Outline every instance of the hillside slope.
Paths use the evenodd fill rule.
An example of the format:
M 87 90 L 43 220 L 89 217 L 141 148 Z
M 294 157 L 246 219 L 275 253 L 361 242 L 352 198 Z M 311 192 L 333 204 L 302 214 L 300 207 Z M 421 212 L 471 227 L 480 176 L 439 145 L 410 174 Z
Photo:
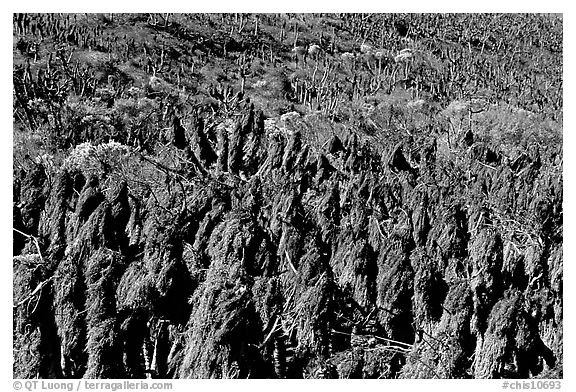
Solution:
M 562 71 L 562 18 L 554 15 L 355 15 L 162 15 L 126 14 L 32 15 L 14 14 L 14 184 L 13 188 L 14 378 L 495 378 L 562 377 L 563 348 Z

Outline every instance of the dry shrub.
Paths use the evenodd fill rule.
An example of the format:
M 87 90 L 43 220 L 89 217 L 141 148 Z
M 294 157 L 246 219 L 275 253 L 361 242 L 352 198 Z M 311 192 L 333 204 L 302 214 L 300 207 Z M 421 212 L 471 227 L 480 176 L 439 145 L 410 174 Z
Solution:
M 86 311 L 87 339 L 86 348 L 88 355 L 87 369 L 84 377 L 91 378 L 122 378 L 122 354 L 119 336 L 119 328 L 117 315 L 115 294 L 119 279 L 123 270 L 123 255 L 108 249 L 102 248 L 95 251 L 93 255 L 88 259 L 84 267 L 87 292 L 86 301 Z
M 515 287 L 521 289 L 525 289 L 528 283 L 528 279 L 525 273 L 525 253 L 519 249 L 513 239 L 506 239 L 504 243 L 503 249 L 502 282 L 503 286 L 508 288 Z
M 507 166 L 505 166 L 499 170 L 494 179 L 493 188 L 490 193 L 490 203 L 495 206 L 499 214 L 507 214 L 513 212 L 516 201 L 516 193 L 514 192 L 515 180 L 513 171 Z
M 348 350 L 341 353 L 333 359 L 337 364 L 336 366 L 339 379 L 340 378 L 345 379 L 358 378 L 362 378 L 363 354 L 362 350 Z
M 109 353 L 119 348 L 109 343 L 110 324 L 116 315 L 115 295 L 117 282 L 123 268 L 122 255 L 102 247 L 115 240 L 114 232 L 115 224 L 111 218 L 110 206 L 107 201 L 102 202 L 103 196 L 98 196 L 97 184 L 93 179 L 88 181 L 81 195 L 73 222 L 75 226 L 70 228 L 69 236 L 75 240 L 69 244 L 63 261 L 58 265 L 55 277 L 55 298 L 54 303 L 56 323 L 61 341 L 62 366 L 64 374 L 73 377 L 88 375 L 94 378 L 119 376 L 119 362 L 108 362 L 108 358 L 115 356 Z M 96 200 L 91 200 L 88 194 L 96 195 Z
M 467 217 L 461 205 L 457 204 L 437 207 L 438 211 L 437 219 L 429 233 L 428 242 L 428 247 L 432 250 L 437 247 L 440 251 L 444 260 L 454 257 L 460 258 L 466 256 L 467 242 L 469 237 L 467 225 Z
M 259 360 L 259 354 L 254 348 L 262 338 L 258 315 L 252 302 L 249 285 L 243 270 L 244 262 L 242 252 L 243 247 L 249 240 L 250 234 L 245 231 L 241 220 L 232 217 L 221 223 L 211 236 L 208 249 L 211 265 L 205 280 L 195 292 L 192 298 L 193 310 L 189 321 L 185 339 L 184 354 L 181 362 L 176 365 L 176 373 L 179 377 L 190 378 L 244 378 L 248 376 L 258 377 L 250 371 L 257 371 L 254 362 Z
M 388 379 L 396 376 L 399 366 L 399 362 L 403 362 L 402 355 L 393 350 L 389 350 L 386 346 L 383 345 L 379 347 L 369 348 L 364 351 L 364 362 L 362 370 L 362 378 L 367 379 Z
M 60 350 L 63 375 L 69 377 L 82 377 L 86 369 L 87 356 L 85 351 L 86 337 L 85 304 L 86 288 L 82 266 L 83 259 L 69 255 L 58 265 L 54 277 L 54 305 L 55 319 L 61 346 Z
M 66 257 L 71 254 L 81 258 L 89 255 L 91 251 L 99 248 L 111 240 L 111 232 L 110 227 L 112 223 L 110 219 L 110 205 L 105 201 L 100 204 L 83 224 L 81 221 L 77 222 L 77 231 L 72 228 L 72 232 L 68 234 L 69 238 L 68 246 L 65 252 Z
M 451 286 L 442 307 L 443 311 L 442 316 L 439 322 L 421 326 L 422 330 L 413 351 L 407 357 L 407 361 L 401 372 L 401 377 L 406 378 L 467 378 L 470 365 L 470 357 L 474 349 L 474 342 L 470 330 L 470 322 L 472 315 L 472 301 L 468 286 L 464 281 Z
M 342 379 L 389 379 L 395 377 L 402 355 L 385 345 L 375 345 L 377 346 L 350 349 L 338 353 L 328 360 L 336 368 L 335 377 Z
M 267 153 L 265 143 L 266 143 L 264 131 L 264 116 L 261 110 L 255 112 L 252 123 L 250 124 L 251 128 L 247 132 L 246 139 L 242 150 L 243 155 L 242 164 L 246 175 L 252 175 L 257 172 Z
M 300 292 L 295 294 L 294 300 L 294 304 L 289 306 L 289 314 L 285 315 L 285 332 L 289 337 L 293 337 L 296 344 L 296 351 L 301 358 L 304 358 L 311 354 L 314 356 L 322 356 L 327 354 L 329 342 L 331 335 L 329 327 L 329 322 L 333 317 L 331 300 L 332 284 L 326 275 L 322 274 L 312 285 L 302 287 Z
M 276 132 L 268 135 L 268 155 L 267 159 L 268 165 L 270 169 L 276 169 L 280 168 L 285 151 L 286 141 L 282 134 L 278 132 Z
M 546 259 L 544 254 L 544 250 L 539 243 L 530 243 L 524 250 L 524 272 L 526 276 L 529 280 L 528 285 L 540 284 L 542 282 L 538 282 L 543 276 L 546 266 Z
M 375 278 L 377 274 L 376 256 L 373 250 L 366 240 L 362 239 L 355 241 L 350 237 L 346 239 L 342 237 L 338 243 L 338 247 L 331 260 L 331 264 L 335 279 L 342 291 L 350 294 L 355 301 L 362 307 L 368 308 L 374 302 L 376 291 Z
M 172 225 L 168 222 L 174 217 L 165 210 L 158 208 L 152 208 L 143 226 L 143 235 L 145 239 L 144 255 L 141 261 L 132 263 L 122 278 L 122 283 L 119 289 L 119 299 L 124 306 L 151 309 L 158 317 L 163 318 L 175 323 L 183 323 L 188 319 L 190 308 L 188 301 L 189 297 L 194 289 L 194 283 L 191 278 L 190 273 L 182 258 L 183 250 L 183 234 L 186 230 L 186 224 Z M 133 293 L 129 292 L 130 283 L 135 285 L 136 289 Z
M 50 63 L 51 72 L 43 72 L 53 39 L 44 40 L 28 76 L 24 67 L 15 70 L 18 114 L 26 115 L 32 128 L 22 132 L 26 119 L 16 118 L 14 228 L 37 237 L 46 265 L 35 255 L 15 259 L 14 297 L 17 302 L 56 270 L 52 283 L 14 309 L 14 374 L 27 377 L 338 377 L 526 377 L 561 374 L 563 348 L 562 163 L 559 122 L 509 106 L 486 106 L 468 122 L 469 110 L 481 102 L 460 97 L 441 81 L 453 67 L 446 67 L 417 40 L 434 28 L 434 17 L 416 17 L 411 61 L 393 66 L 391 53 L 401 49 L 409 22 L 347 14 L 339 18 L 323 18 L 331 27 L 349 24 L 354 34 L 383 23 L 395 32 L 391 51 L 347 55 L 346 65 L 332 51 L 356 50 L 348 33 L 340 31 L 336 42 L 289 77 L 290 69 L 266 63 L 278 48 L 271 40 L 283 22 L 297 25 L 302 44 L 311 43 L 315 16 L 259 16 L 260 34 L 252 34 L 252 19 L 248 20 L 241 45 L 221 32 L 209 38 L 209 31 L 224 24 L 231 28 L 233 16 L 171 16 L 171 21 L 147 30 L 162 34 L 161 43 L 143 30 L 113 41 L 84 18 L 68 39 L 83 41 L 83 46 L 108 46 L 109 55 L 76 51 L 70 58 L 81 62 L 62 73 L 60 61 Z M 502 82 L 486 93 L 486 100 L 509 98 L 545 112 L 562 101 L 502 90 Z M 322 106 L 306 116 L 294 110 L 309 110 L 293 100 L 294 85 L 303 81 Z M 72 144 L 63 170 L 53 176 L 62 151 L 34 154 L 46 148 L 43 136 L 54 147 Z M 38 253 L 34 238 L 15 235 L 14 254 Z M 451 44 L 441 44 L 439 52 L 466 64 L 467 50 Z M 226 69 L 236 56 L 247 88 L 232 98 L 241 76 Z M 368 337 L 397 339 L 402 348 L 358 341 Z M 47 21 L 61 33 L 75 23 L 53 15 Z M 557 46 L 556 28 L 551 36 L 534 34 L 536 42 Z M 489 40 L 470 53 L 481 54 L 500 50 Z M 277 118 L 266 119 L 248 100 L 260 103 Z M 194 118 L 186 138 L 184 130 L 173 118 Z M 179 38 L 197 43 L 191 56 L 183 45 L 174 45 Z M 441 27 L 466 22 L 465 18 L 440 18 Z M 451 29 L 453 41 L 470 39 L 458 29 Z M 50 84 L 65 95 L 51 100 Z M 119 16 L 139 25 L 147 18 Z M 379 29 L 372 29 L 371 44 L 378 42 Z M 82 96 L 65 97 L 69 86 Z M 407 78 L 393 87 L 394 74 Z M 217 60 L 227 46 L 228 58 Z M 118 64 L 118 49 L 126 59 Z
M 142 262 L 135 262 L 130 264 L 122 276 L 119 282 L 116 294 L 117 302 L 117 306 L 119 310 L 125 309 L 136 310 L 141 309 L 150 310 L 154 301 L 154 294 L 153 285 L 145 267 Z
M 440 271 L 437 264 L 434 259 L 427 255 L 423 249 L 419 248 L 412 253 L 410 257 L 412 269 L 414 270 L 414 294 L 412 300 L 413 304 L 414 320 L 417 326 L 422 328 L 430 323 L 438 322 L 443 312 L 442 305 L 447 294 L 448 286 L 443 278 L 443 271 Z
M 66 225 L 69 213 L 69 205 L 71 201 L 72 187 L 72 182 L 69 172 L 65 170 L 61 170 L 56 176 L 54 185 L 50 192 L 45 208 L 44 212 L 40 221 L 38 230 L 40 236 L 48 246 L 48 252 L 49 257 L 52 261 L 57 263 L 63 256 L 66 245 Z
M 470 255 L 468 269 L 470 282 L 470 286 L 473 296 L 475 311 L 475 326 L 480 334 L 486 330 L 486 321 L 491 308 L 495 302 L 500 297 L 503 290 L 502 281 L 503 247 L 500 234 L 490 229 L 481 229 L 473 238 L 469 246 Z
M 37 235 L 38 226 L 40 219 L 40 214 L 44 208 L 44 204 L 46 199 L 46 188 L 48 180 L 44 167 L 40 164 L 34 164 L 33 167 L 27 170 L 21 185 L 20 194 L 20 212 L 25 230 L 26 234 Z
M 297 164 L 299 154 L 302 149 L 302 134 L 297 130 L 291 134 L 288 143 L 286 146 L 284 154 L 282 160 L 282 167 L 286 173 L 290 173 L 297 168 Z
M 43 367 L 47 354 L 43 349 L 46 339 L 41 328 L 39 316 L 42 311 L 39 307 L 43 296 L 49 287 L 44 287 L 34 295 L 31 295 L 47 277 L 47 270 L 40 256 L 36 255 L 13 257 L 13 300 L 15 305 L 13 309 L 13 327 L 14 353 L 13 374 L 14 378 L 35 378 L 46 371 Z
M 413 340 L 414 332 L 412 326 L 412 307 L 413 285 L 414 274 L 408 258 L 408 253 L 399 238 L 391 238 L 385 248 L 380 254 L 378 260 L 377 292 L 376 305 L 379 310 L 378 315 L 379 321 L 385 330 L 387 337 L 403 342 L 409 342 Z
M 120 325 L 118 338 L 121 342 L 125 354 L 123 360 L 127 377 L 143 377 L 145 371 L 151 372 L 154 377 L 167 377 L 167 366 L 170 347 L 174 345 L 176 340 L 175 336 L 166 336 L 165 328 L 173 327 L 170 323 L 184 322 L 189 315 L 188 294 L 192 290 L 189 273 L 184 263 L 157 249 L 153 249 L 141 260 L 133 261 L 122 275 L 116 291 L 118 321 Z M 156 359 L 153 364 L 152 358 Z
M 30 328 L 24 333 L 14 336 L 13 341 L 13 377 L 19 379 L 31 379 L 38 378 L 41 370 L 42 361 L 41 344 L 42 338 L 39 328 Z
M 428 203 L 428 194 L 427 189 L 423 187 L 417 191 L 415 190 L 416 195 L 413 196 L 412 203 L 413 206 L 412 211 L 411 219 L 413 227 L 413 237 L 414 241 L 417 246 L 424 246 L 427 241 L 428 233 L 430 229 L 430 216 Z
M 479 336 L 474 363 L 474 376 L 477 378 L 498 378 L 506 376 L 506 371 L 512 371 L 509 367 L 505 369 L 505 364 L 512 364 L 515 359 L 513 356 L 513 340 L 516 328 L 516 314 L 520 309 L 521 305 L 520 300 L 520 293 L 517 291 L 508 291 L 506 296 L 497 303 L 492 310 L 488 322 L 488 328 L 483 338 Z
M 249 111 L 243 114 L 241 119 L 236 124 L 229 138 L 228 151 L 228 171 L 232 173 L 239 173 L 239 171 L 243 169 L 243 154 L 245 149 L 246 139 L 247 137 L 253 129 L 255 118 L 254 108 L 252 105 Z
M 538 309 L 532 309 L 531 313 L 527 312 L 526 304 L 521 292 L 513 289 L 505 292 L 502 299 L 495 304 L 491 311 L 487 330 L 483 337 L 479 337 L 473 369 L 475 378 L 525 378 L 536 375 L 543 370 L 544 362 L 547 369 L 553 369 L 557 363 L 555 353 L 541 340 L 539 328 L 534 318 L 538 316 Z
M 282 300 L 279 282 L 277 277 L 267 278 L 269 277 L 255 277 L 253 285 L 251 289 L 255 309 L 260 317 L 261 323 L 264 327 L 265 331 L 269 327 L 271 328 L 276 316 L 282 312 Z
M 505 151 L 512 152 L 537 141 L 546 144 L 556 144 L 560 142 L 562 131 L 558 123 L 545 119 L 540 115 L 532 112 L 507 105 L 499 105 L 474 116 L 476 132 L 492 141 L 495 145 L 499 145 Z

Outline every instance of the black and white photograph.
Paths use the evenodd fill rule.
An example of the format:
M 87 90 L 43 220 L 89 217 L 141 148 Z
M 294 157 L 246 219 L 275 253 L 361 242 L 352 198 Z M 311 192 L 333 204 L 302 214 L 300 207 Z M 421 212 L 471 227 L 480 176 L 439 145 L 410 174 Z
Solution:
M 390 379 L 514 379 L 511 389 L 560 389 L 564 377 L 563 196 L 564 15 L 560 13 L 357 13 L 30 13 L 12 13 L 12 315 L 12 379 L 40 380 L 54 390 L 65 388 L 67 380 L 133 380 L 141 383 L 173 379 L 381 379 L 383 387 Z

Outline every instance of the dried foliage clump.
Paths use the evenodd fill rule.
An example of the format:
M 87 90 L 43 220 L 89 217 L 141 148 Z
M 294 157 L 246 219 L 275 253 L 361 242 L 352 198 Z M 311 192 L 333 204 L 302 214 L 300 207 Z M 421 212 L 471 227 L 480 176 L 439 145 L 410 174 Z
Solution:
M 13 302 L 14 378 L 559 378 L 563 376 L 563 166 L 561 133 L 562 83 L 553 71 L 561 66 L 561 41 L 556 20 L 534 15 L 406 15 L 402 21 L 398 15 L 107 15 L 14 15 L 16 65 L 14 71 L 15 155 L 13 213 Z M 522 33 L 531 37 L 516 48 L 506 38 Z M 488 34 L 477 33 L 478 22 Z M 140 26 L 139 34 L 125 26 Z M 549 29 L 533 28 L 537 21 Z M 437 41 L 438 29 L 447 33 Z

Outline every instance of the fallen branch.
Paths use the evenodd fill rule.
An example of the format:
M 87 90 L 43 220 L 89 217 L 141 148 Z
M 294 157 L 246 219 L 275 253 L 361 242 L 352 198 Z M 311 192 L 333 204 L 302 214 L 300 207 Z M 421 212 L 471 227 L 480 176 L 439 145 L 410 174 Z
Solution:
M 490 165 L 484 163 L 480 161 L 476 161 L 483 166 L 493 170 L 497 170 L 497 168 Z
M 263 347 L 273 334 L 279 330 L 280 329 L 276 327 L 279 326 L 281 329 L 281 326 L 278 322 L 280 318 L 278 317 L 276 317 L 273 325 L 270 331 L 262 343 L 261 343 L 260 347 Z
M 44 261 L 41 252 L 40 246 L 38 241 L 37 238 L 31 235 L 25 233 L 17 229 L 13 228 L 13 232 L 14 231 L 28 238 L 33 240 L 36 246 L 38 252 L 38 256 L 39 256 L 42 263 L 44 263 Z
M 296 268 L 293 263 L 292 263 L 288 254 L 287 249 L 285 252 L 286 259 L 288 263 L 297 277 L 300 277 L 298 272 Z
M 394 347 L 405 352 L 409 352 L 413 349 L 413 345 L 406 343 L 390 339 L 384 338 L 379 336 L 367 334 L 368 335 L 362 335 L 356 334 L 356 336 L 361 336 L 365 337 L 378 339 L 382 341 L 384 341 L 388 343 L 392 343 L 400 346 L 392 346 Z M 336 329 L 331 329 L 331 332 L 334 333 L 348 336 L 352 336 L 352 334 L 335 330 Z
M 53 277 L 51 277 L 39 283 L 35 289 L 25 298 L 13 306 L 13 308 L 16 308 L 22 305 L 32 299 L 36 294 L 42 290 L 42 288 L 52 281 Z

